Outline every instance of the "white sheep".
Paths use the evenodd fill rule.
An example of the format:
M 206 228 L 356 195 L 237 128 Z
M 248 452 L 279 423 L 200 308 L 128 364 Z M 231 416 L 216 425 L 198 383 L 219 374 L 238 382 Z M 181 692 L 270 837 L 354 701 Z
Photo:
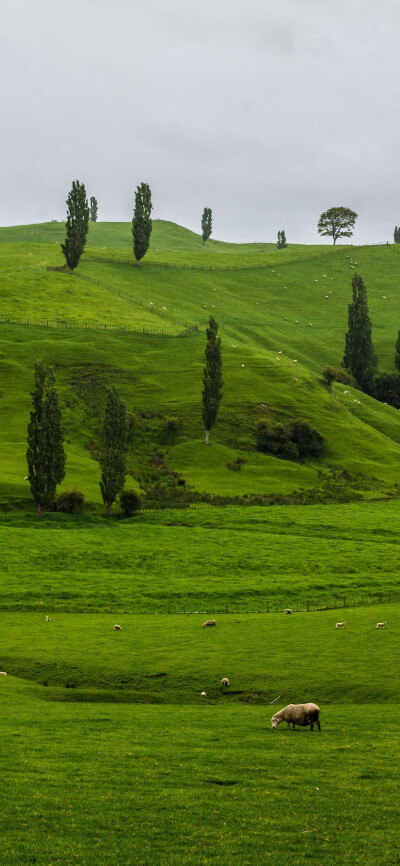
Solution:
M 50 618 L 47 614 L 45 617 L 45 621 L 48 622 L 50 621 Z
M 273 730 L 283 721 L 286 721 L 289 728 L 292 726 L 291 730 L 295 730 L 295 725 L 302 726 L 310 725 L 310 730 L 313 730 L 314 723 L 318 724 L 318 729 L 321 730 L 319 719 L 319 715 L 320 709 L 315 703 L 306 703 L 295 705 L 292 704 L 288 705 L 274 715 L 271 720 Z
M 113 629 L 114 631 L 118 631 L 122 630 L 121 626 L 118 624 L 114 624 Z
M 202 627 L 211 627 L 216 626 L 216 620 L 214 619 L 209 619 L 211 620 L 206 620 L 202 625 Z
M 229 679 L 225 677 L 224 676 L 221 680 L 221 685 L 226 688 L 227 687 L 229 687 Z
M 204 691 L 202 691 L 201 696 L 204 697 L 206 696 L 206 692 Z
M 292 609 L 286 608 L 284 611 L 285 614 L 291 614 L 293 613 Z
M 336 625 L 336 629 L 341 628 L 342 628 L 346 625 L 346 621 L 342 621 L 344 622 L 337 622 Z
M 0 675 L 7 676 L 7 673 L 3 671 L 0 671 Z
M 387 625 L 387 621 L 382 621 L 384 622 L 378 622 L 376 626 L 376 628 L 383 628 Z

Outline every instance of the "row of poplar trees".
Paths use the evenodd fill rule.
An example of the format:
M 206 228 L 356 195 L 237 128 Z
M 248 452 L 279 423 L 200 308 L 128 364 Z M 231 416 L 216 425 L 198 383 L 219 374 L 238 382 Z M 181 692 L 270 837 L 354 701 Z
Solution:
M 90 208 L 87 199 L 85 185 L 77 180 L 74 180 L 66 202 L 67 206 L 66 235 L 65 241 L 61 246 L 70 275 L 77 266 L 84 251 L 89 227 L 89 221 L 97 222 L 97 200 L 92 196 L 90 200 Z M 135 203 L 132 224 L 133 246 L 136 266 L 140 268 L 140 261 L 148 250 L 152 228 L 151 212 L 152 208 L 151 193 L 149 185 L 142 182 L 137 188 L 135 194 Z
M 33 498 L 37 506 L 37 514 L 41 517 L 44 510 L 53 508 L 57 485 L 64 480 L 66 459 L 61 404 L 56 387 L 54 369 L 38 359 L 34 368 L 34 389 L 32 393 L 32 408 L 28 425 L 27 448 L 28 479 Z M 108 517 L 117 496 L 123 492 L 127 470 L 126 466 L 129 438 L 129 429 L 126 403 L 120 396 L 116 387 L 107 388 L 105 408 L 100 432 L 99 451 L 99 463 L 101 471 L 100 490 Z M 205 429 L 205 444 L 209 444 L 209 434 L 216 422 L 223 388 L 221 340 L 218 336 L 218 323 L 210 316 L 205 353 L 206 362 L 203 375 L 202 416 Z

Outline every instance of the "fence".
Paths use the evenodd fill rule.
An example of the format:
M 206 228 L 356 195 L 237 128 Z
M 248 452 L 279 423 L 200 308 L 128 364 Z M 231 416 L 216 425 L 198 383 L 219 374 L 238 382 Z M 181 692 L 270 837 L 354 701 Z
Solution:
M 241 604 L 230 600 L 202 602 L 198 605 L 193 599 L 171 602 L 161 599 L 154 599 L 145 606 L 126 599 L 120 602 L 113 596 L 94 598 L 84 602 L 82 598 L 75 598 L 70 594 L 58 598 L 52 594 L 46 602 L 41 601 L 26 605 L 24 600 L 17 609 L 23 610 L 27 609 L 31 610 L 44 609 L 62 612 L 80 612 L 134 614 L 186 614 L 206 616 L 214 615 L 260 614 L 265 615 L 284 614 L 285 609 L 291 609 L 293 614 L 302 613 L 352 609 L 362 607 L 374 608 L 379 605 L 399 604 L 400 600 L 400 593 L 378 593 L 370 596 L 341 596 L 328 600 L 294 602 L 261 600 Z M 9 610 L 7 599 L 0 604 L 0 609 Z
M 186 336 L 193 332 L 194 328 L 190 328 L 178 333 L 176 331 L 165 329 L 152 329 L 147 327 L 137 328 L 129 326 L 103 324 L 97 323 L 71 323 L 67 321 L 31 318 L 23 319 L 8 317 L 0 320 L 0 325 L 19 325 L 23 326 L 65 330 L 95 331 L 105 333 L 112 333 L 110 332 L 166 336 L 179 337 Z
M 95 279 L 85 274 L 73 272 L 73 276 L 88 283 L 93 286 L 101 288 L 138 306 L 145 307 L 147 312 L 167 320 L 185 329 L 185 334 L 197 332 L 199 326 L 179 319 L 173 316 L 166 311 L 155 308 L 153 304 L 144 304 L 143 300 L 122 291 L 100 280 Z M 48 266 L 46 270 L 61 272 L 65 270 L 65 266 L 59 268 Z

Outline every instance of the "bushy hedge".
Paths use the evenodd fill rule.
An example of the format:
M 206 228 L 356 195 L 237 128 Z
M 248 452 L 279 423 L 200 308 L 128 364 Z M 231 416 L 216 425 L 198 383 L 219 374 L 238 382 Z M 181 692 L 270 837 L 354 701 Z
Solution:
M 55 507 L 58 512 L 62 512 L 70 514 L 79 514 L 84 510 L 85 502 L 85 496 L 80 490 L 73 490 L 61 492 L 57 497 L 55 501 Z
M 321 434 L 307 422 L 298 419 L 285 425 L 262 421 L 257 426 L 257 450 L 281 458 L 295 461 L 309 457 L 318 457 L 322 453 L 324 440 Z
M 322 375 L 326 382 L 329 386 L 335 381 L 336 381 L 342 384 L 349 385 L 353 387 L 357 387 L 356 381 L 353 375 L 346 370 L 342 368 L 336 368 L 332 366 L 328 365 L 322 370 Z
M 141 504 L 141 499 L 139 495 L 133 490 L 125 490 L 121 492 L 119 498 L 120 506 L 124 516 L 129 517 L 133 516 L 136 512 L 140 510 Z

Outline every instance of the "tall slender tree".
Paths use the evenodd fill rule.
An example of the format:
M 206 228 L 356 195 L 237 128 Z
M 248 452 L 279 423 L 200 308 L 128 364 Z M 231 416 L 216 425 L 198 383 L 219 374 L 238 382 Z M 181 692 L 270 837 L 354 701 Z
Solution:
M 396 226 L 394 230 L 394 243 L 396 244 L 400 243 L 400 228 Z
M 278 249 L 286 248 L 287 247 L 287 243 L 286 239 L 285 232 L 283 229 L 282 231 L 278 231 L 278 235 L 277 246 Z
M 84 184 L 77 180 L 72 182 L 72 187 L 67 199 L 67 209 L 66 235 L 65 244 L 60 244 L 70 273 L 71 275 L 78 264 L 85 247 L 89 223 L 89 208 Z
M 397 339 L 395 347 L 395 359 L 394 361 L 396 369 L 400 372 L 400 331 L 399 329 Z
M 372 328 L 368 310 L 367 291 L 363 279 L 356 273 L 352 279 L 352 285 L 353 299 L 348 308 L 348 329 L 345 339 L 345 348 L 342 366 L 352 373 L 361 389 L 368 394 L 372 394 L 374 390 L 374 380 L 377 370 L 377 360 L 375 351 L 372 341 Z
M 28 426 L 27 449 L 28 478 L 32 495 L 36 503 L 38 516 L 42 516 L 43 508 L 51 508 L 54 502 L 56 487 L 64 478 L 66 457 L 63 445 L 64 437 L 62 425 L 62 413 L 59 399 L 55 384 L 55 378 L 53 369 L 45 365 L 42 360 L 35 361 L 34 376 L 35 386 L 32 395 L 33 405 Z
M 107 390 L 105 409 L 101 431 L 99 460 L 101 471 L 100 487 L 103 500 L 106 507 L 107 517 L 111 512 L 111 507 L 117 496 L 124 488 L 126 473 L 126 457 L 128 437 L 128 429 L 126 404 L 120 397 L 116 388 L 113 386 Z
M 91 196 L 90 201 L 90 221 L 93 222 L 97 222 L 98 208 L 98 204 L 97 199 L 93 196 Z
M 202 392 L 202 417 L 205 429 L 205 437 L 204 444 L 209 445 L 209 432 L 215 425 L 222 396 L 222 389 L 223 385 L 222 370 L 221 339 L 217 336 L 218 332 L 218 325 L 214 318 L 210 316 L 209 325 L 206 332 L 207 336 L 207 340 L 205 352 L 206 364 L 204 370 L 203 379 L 204 389 Z
M 148 250 L 152 228 L 151 212 L 152 210 L 151 191 L 149 185 L 145 183 L 141 183 L 137 188 L 135 195 L 135 204 L 132 222 L 133 247 L 136 267 L 140 267 L 140 261 Z
M 203 244 L 204 246 L 207 239 L 211 236 L 212 230 L 212 212 L 210 208 L 205 207 L 202 216 L 201 223 Z

